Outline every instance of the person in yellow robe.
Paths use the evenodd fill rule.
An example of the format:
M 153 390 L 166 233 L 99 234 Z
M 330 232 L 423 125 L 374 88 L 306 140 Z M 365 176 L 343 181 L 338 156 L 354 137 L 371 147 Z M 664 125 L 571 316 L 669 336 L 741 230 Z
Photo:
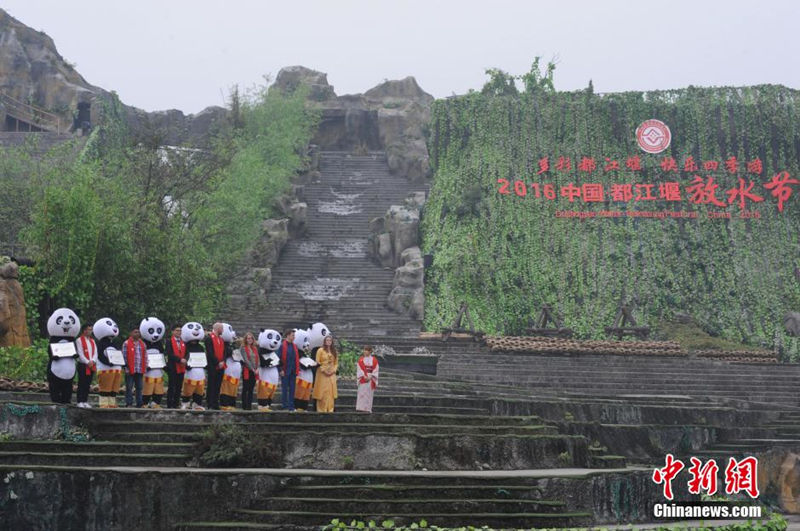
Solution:
M 338 398 L 337 379 L 336 373 L 338 368 L 338 352 L 333 343 L 333 339 L 331 335 L 327 335 L 324 340 L 322 346 L 317 350 L 316 357 L 316 362 L 319 364 L 314 385 L 312 397 L 316 400 L 316 410 L 319 412 L 334 412 L 334 400 Z

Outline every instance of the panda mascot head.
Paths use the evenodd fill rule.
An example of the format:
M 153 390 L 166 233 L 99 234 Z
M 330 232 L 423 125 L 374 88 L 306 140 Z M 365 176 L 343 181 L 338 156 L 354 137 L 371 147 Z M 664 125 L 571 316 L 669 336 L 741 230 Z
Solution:
M 199 341 L 205 338 L 205 333 L 201 324 L 197 322 L 187 322 L 181 329 L 181 338 L 184 342 Z
M 273 352 L 277 350 L 281 344 L 282 338 L 281 334 L 274 330 L 270 329 L 264 329 L 259 333 L 258 340 L 258 346 L 263 349 Z
M 304 354 L 308 352 L 310 348 L 309 338 L 309 334 L 307 330 L 301 329 L 295 329 L 295 333 L 294 344 L 300 353 Z
M 148 344 L 158 343 L 160 341 L 164 338 L 166 331 L 164 323 L 160 320 L 154 317 L 147 317 L 141 321 L 139 329 L 142 339 Z
M 118 336 L 119 332 L 119 328 L 115 322 L 110 318 L 106 317 L 98 320 L 93 326 L 93 334 L 98 341 L 105 338 L 114 338 Z
M 225 343 L 230 343 L 234 341 L 236 334 L 234 330 L 230 324 L 226 323 L 222 323 L 223 330 L 220 336 Z
M 312 324 L 308 329 L 310 349 L 314 349 L 322 346 L 325 338 L 330 334 L 330 332 L 326 325 L 320 322 Z
M 67 308 L 58 308 L 49 318 L 47 324 L 48 333 L 51 339 L 56 338 L 64 338 L 75 339 L 80 333 L 80 321 L 77 315 L 71 310 Z

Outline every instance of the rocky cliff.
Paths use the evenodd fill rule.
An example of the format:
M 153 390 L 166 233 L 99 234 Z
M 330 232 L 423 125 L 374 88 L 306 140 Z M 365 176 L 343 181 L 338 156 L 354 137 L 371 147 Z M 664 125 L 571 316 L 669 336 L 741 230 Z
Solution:
M 96 124 L 102 121 L 103 100 L 110 97 L 110 92 L 89 83 L 58 52 L 52 39 L 44 33 L 30 28 L 0 9 L 0 93 L 22 103 L 34 106 L 58 117 L 61 131 L 65 131 L 72 125 L 74 112 L 79 102 L 86 101 L 91 103 L 91 121 Z M 226 118 L 227 111 L 220 107 L 210 107 L 194 115 L 186 115 L 178 110 L 148 112 L 129 106 L 125 106 L 129 122 L 134 131 L 157 132 L 166 144 L 180 144 L 203 145 L 215 121 Z M 6 125 L 0 122 L 0 128 Z

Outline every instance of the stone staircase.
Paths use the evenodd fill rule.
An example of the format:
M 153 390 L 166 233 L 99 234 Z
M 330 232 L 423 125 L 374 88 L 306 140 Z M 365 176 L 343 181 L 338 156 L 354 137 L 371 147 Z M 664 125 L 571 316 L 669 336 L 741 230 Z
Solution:
M 421 190 L 404 179 L 390 175 L 385 154 L 381 152 L 360 156 L 339 152 L 322 152 L 320 156 L 321 179 L 304 187 L 301 199 L 308 203 L 308 233 L 306 237 L 289 241 L 272 273 L 272 288 L 264 311 L 257 313 L 232 310 L 224 316 L 238 331 L 304 326 L 311 322 L 322 321 L 339 337 L 363 339 L 388 336 L 416 336 L 420 329 L 420 323 L 390 311 L 385 303 L 392 286 L 394 271 L 377 265 L 367 257 L 367 240 L 370 234 L 369 220 L 384 215 L 391 204 L 401 204 L 410 192 Z
M 490 525 L 496 527 L 574 527 L 602 523 L 650 519 L 645 509 L 660 499 L 661 491 L 650 479 L 654 463 L 662 465 L 665 451 L 674 451 L 684 433 L 695 448 L 690 454 L 705 458 L 721 451 L 727 456 L 771 446 L 768 441 L 783 439 L 788 447 L 799 445 L 791 436 L 800 432 L 800 408 L 774 403 L 771 408 L 739 399 L 726 405 L 717 399 L 697 399 L 685 396 L 622 393 L 538 394 L 538 389 L 509 385 L 515 378 L 467 382 L 434 376 L 386 371 L 377 394 L 375 413 L 369 416 L 354 412 L 355 386 L 350 378 L 342 378 L 336 414 L 307 413 L 209 412 L 83 409 L 46 406 L 47 394 L 1 392 L 0 402 L 59 409 L 92 436 L 89 442 L 16 438 L 0 442 L 0 472 L 32 474 L 44 481 L 69 481 L 77 490 L 97 488 L 124 471 L 126 488 L 152 488 L 153 481 L 180 481 L 185 489 L 253 492 L 253 496 L 230 496 L 204 511 L 178 510 L 162 518 L 176 529 L 316 529 L 334 519 L 405 523 L 423 520 L 435 525 Z M 196 446 L 207 429 L 218 424 L 240 424 L 252 439 L 263 441 L 286 459 L 277 469 L 274 463 L 254 461 L 247 468 L 199 469 L 193 463 Z M 492 355 L 476 343 L 452 341 L 442 344 L 440 356 L 461 356 L 461 364 L 492 365 Z M 144 509 L 162 517 L 165 507 L 149 506 Z M 399 338 L 394 346 L 416 344 Z M 26 485 L 11 482 L 16 494 Z

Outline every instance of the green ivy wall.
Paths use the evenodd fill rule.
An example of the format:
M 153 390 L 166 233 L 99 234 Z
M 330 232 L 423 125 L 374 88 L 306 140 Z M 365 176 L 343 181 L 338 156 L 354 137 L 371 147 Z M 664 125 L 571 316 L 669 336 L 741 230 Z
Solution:
M 477 326 L 490 333 L 520 333 L 542 303 L 552 304 L 581 338 L 601 338 L 603 327 L 611 324 L 621 297 L 637 300 L 636 317 L 653 326 L 681 311 L 693 315 L 710 333 L 756 345 L 771 346 L 784 342 L 782 320 L 786 310 L 800 311 L 800 283 L 793 273 L 799 261 L 800 186 L 778 213 L 777 200 L 763 186 L 779 171 L 788 171 L 794 179 L 800 174 L 800 93 L 777 85 L 740 88 L 705 88 L 598 95 L 589 90 L 567 93 L 536 91 L 501 97 L 474 92 L 434 102 L 428 147 L 435 172 L 422 223 L 424 252 L 434 254 L 434 264 L 426 273 L 426 329 L 436 330 L 453 320 L 462 299 L 467 301 Z M 569 183 L 602 183 L 607 191 L 612 183 L 655 183 L 679 181 L 683 197 L 682 202 L 572 203 L 559 195 L 555 201 L 534 197 L 530 183 L 553 183 L 557 191 Z M 700 176 L 712 176 L 719 185 L 717 197 L 727 201 L 725 191 L 738 184 L 738 176 L 756 182 L 752 192 L 765 197 L 762 203 L 748 203 L 747 210 L 760 212 L 761 219 L 739 219 L 739 206 L 728 206 L 732 219 L 707 219 L 707 211 L 724 209 L 689 203 L 686 192 L 695 173 L 666 174 L 659 165 L 664 156 L 673 156 L 682 170 L 685 157 L 692 156 L 701 166 Z M 557 219 L 556 210 L 678 210 L 698 212 L 698 219 Z M 658 118 L 671 127 L 672 143 L 664 153 L 649 155 L 637 148 L 634 133 L 641 121 Z M 594 157 L 599 169 L 588 175 L 574 169 L 581 157 Z M 726 173 L 723 161 L 734 155 L 743 167 L 737 176 Z M 743 163 L 758 158 L 764 163 L 762 175 L 748 174 Z M 625 160 L 639 154 L 644 168 L 641 172 L 626 171 Z M 553 171 L 559 156 L 571 158 L 573 171 Z M 606 157 L 620 161 L 620 172 L 603 172 Z M 539 159 L 549 156 L 551 172 L 537 176 Z M 719 160 L 719 171 L 701 171 L 703 160 Z M 525 198 L 513 193 L 516 179 L 528 184 Z M 510 195 L 500 195 L 498 178 L 511 181 Z

